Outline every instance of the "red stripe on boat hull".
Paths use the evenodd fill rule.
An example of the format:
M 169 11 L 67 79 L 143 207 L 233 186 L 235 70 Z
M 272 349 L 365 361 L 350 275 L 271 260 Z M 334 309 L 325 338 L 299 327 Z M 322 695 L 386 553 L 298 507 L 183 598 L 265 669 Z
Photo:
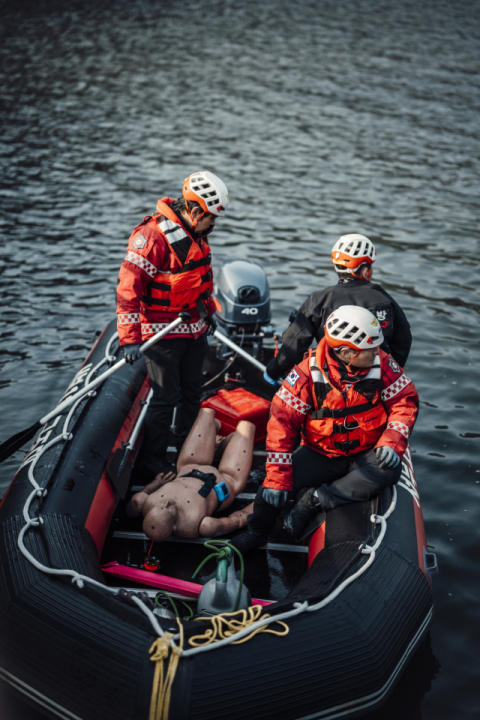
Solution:
M 111 452 L 100 480 L 85 523 L 85 529 L 90 533 L 97 547 L 98 556 L 100 557 L 108 530 L 111 521 L 118 501 L 118 496 L 108 476 L 107 471 L 108 464 L 116 449 L 122 447 L 122 442 L 128 441 L 141 410 L 140 402 L 145 400 L 151 387 L 147 376 L 126 418 Z

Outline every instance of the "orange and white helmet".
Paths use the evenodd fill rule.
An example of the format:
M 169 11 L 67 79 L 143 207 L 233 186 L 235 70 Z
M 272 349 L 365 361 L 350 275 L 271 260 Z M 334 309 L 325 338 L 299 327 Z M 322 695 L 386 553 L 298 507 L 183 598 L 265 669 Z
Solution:
M 329 315 L 325 325 L 325 335 L 327 343 L 331 348 L 344 347 L 349 347 L 359 351 L 376 347 L 381 345 L 384 339 L 381 327 L 375 316 L 368 309 L 358 306 L 346 305 L 338 308 Z
M 376 251 L 372 242 L 364 235 L 354 233 L 341 236 L 332 248 L 331 257 L 331 261 L 334 265 L 337 272 L 342 273 L 349 273 L 355 276 L 355 270 L 361 265 L 366 263 L 372 265 L 376 258 Z
M 199 171 L 190 175 L 183 183 L 182 191 L 188 207 L 188 201 L 193 202 L 198 202 L 205 213 L 209 213 L 217 216 L 221 216 L 225 215 L 229 200 L 228 190 L 226 186 L 219 177 L 208 171 Z

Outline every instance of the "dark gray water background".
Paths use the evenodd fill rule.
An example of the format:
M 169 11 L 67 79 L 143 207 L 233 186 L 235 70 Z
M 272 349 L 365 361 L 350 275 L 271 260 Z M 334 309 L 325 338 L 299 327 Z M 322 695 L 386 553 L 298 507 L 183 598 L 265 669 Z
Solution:
M 479 324 L 479 38 L 479 2 L 344 0 L 335 2 L 165 1 L 100 2 L 1 3 L 0 90 L 2 125 L 0 149 L 2 254 L 0 260 L 2 311 L 0 318 L 0 440 L 29 425 L 53 408 L 92 344 L 94 331 L 112 318 L 117 274 L 131 230 L 163 195 L 178 196 L 183 178 L 196 169 L 210 169 L 226 180 L 232 201 L 212 238 L 216 264 L 234 254 L 262 262 L 271 286 L 274 325 L 285 328 L 289 312 L 311 292 L 336 281 L 329 264 L 330 247 L 343 232 L 367 233 L 378 249 L 375 277 L 403 306 L 413 327 L 414 343 L 406 369 L 421 394 L 421 411 L 411 442 L 429 543 L 435 547 L 441 570 L 434 583 L 435 616 L 431 631 L 433 654 L 441 667 L 418 711 L 401 713 L 404 720 L 477 720 L 479 716 L 480 627 L 479 536 L 480 519 Z M 0 468 L 0 495 L 6 489 L 23 455 L 19 453 Z

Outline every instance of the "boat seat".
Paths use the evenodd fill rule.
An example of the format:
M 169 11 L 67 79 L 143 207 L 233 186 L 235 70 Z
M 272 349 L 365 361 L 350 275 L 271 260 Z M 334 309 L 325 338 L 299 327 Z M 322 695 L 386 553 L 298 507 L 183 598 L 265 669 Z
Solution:
M 308 547 L 303 545 L 298 545 L 279 543 L 273 543 L 269 542 L 256 549 L 272 551 L 279 551 L 299 553 L 308 553 Z M 190 539 L 172 535 L 163 542 L 168 542 L 194 544 L 203 544 L 208 541 L 225 539 L 227 542 L 229 538 L 211 538 L 199 537 Z M 113 533 L 113 538 L 132 540 L 150 541 L 145 533 L 141 532 L 135 532 L 118 530 Z

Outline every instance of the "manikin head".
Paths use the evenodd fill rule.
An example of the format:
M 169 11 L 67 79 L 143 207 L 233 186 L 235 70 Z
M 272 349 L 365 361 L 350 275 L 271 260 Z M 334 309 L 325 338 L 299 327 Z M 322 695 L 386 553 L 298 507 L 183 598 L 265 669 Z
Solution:
M 148 538 L 156 542 L 160 542 L 165 540 L 175 531 L 178 518 L 178 508 L 174 500 L 170 499 L 160 502 L 146 513 L 143 523 L 143 529 Z

